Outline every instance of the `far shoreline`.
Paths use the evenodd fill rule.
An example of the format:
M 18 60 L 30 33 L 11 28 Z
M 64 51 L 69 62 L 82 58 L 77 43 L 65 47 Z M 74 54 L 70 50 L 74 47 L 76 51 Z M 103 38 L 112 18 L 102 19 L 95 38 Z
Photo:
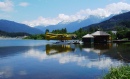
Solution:
M 6 39 L 4 40 L 9 39 L 22 39 L 24 38 L 20 38 L 14 37 L 15 38 L 9 37 L 0 37 L 0 40 L 2 40 Z

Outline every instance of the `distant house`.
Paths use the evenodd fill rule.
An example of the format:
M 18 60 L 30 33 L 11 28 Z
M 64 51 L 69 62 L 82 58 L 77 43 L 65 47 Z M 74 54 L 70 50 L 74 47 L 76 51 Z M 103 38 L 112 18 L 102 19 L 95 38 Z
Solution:
M 109 41 L 110 34 L 107 33 L 103 31 L 97 31 L 93 33 L 88 35 L 88 34 L 82 37 L 82 41 L 85 43 L 88 42 L 92 42 L 92 39 L 94 43 L 105 43 Z
M 92 43 L 94 41 L 94 37 L 92 35 L 88 34 L 82 37 L 82 41 L 85 43 Z

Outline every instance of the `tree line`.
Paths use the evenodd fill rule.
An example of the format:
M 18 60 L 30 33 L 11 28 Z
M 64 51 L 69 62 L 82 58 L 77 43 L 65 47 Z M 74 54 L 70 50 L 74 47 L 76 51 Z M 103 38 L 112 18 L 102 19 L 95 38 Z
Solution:
M 45 35 L 47 32 L 53 33 L 56 34 L 76 34 L 77 35 L 76 39 L 82 39 L 83 36 L 87 34 L 90 34 L 96 31 L 100 30 L 101 31 L 105 31 L 111 35 L 113 41 L 114 40 L 121 39 L 125 39 L 126 38 L 130 40 L 130 28 L 125 27 L 115 26 L 115 31 L 117 31 L 117 33 L 115 34 L 111 32 L 113 31 L 107 30 L 103 30 L 102 28 L 96 27 L 92 27 L 86 30 L 85 30 L 81 28 L 78 30 L 71 33 L 67 32 L 67 29 L 65 28 L 54 30 L 52 30 L 52 32 L 49 31 L 49 29 L 46 29 L 45 34 L 34 35 L 32 35 L 28 37 L 25 38 L 28 39 L 45 39 Z
M 3 31 L 0 30 L 0 36 L 7 37 L 21 37 L 25 36 L 29 36 L 32 35 L 27 33 L 21 32 L 14 33 L 16 32 L 12 33 L 11 33 Z
M 67 33 L 67 29 L 65 28 L 61 28 L 63 29 L 52 30 L 51 34 L 52 33 L 59 34 Z M 49 32 L 49 29 L 46 29 L 45 33 L 46 35 L 46 32 Z
M 23 39 L 29 39 L 40 40 L 45 39 L 45 34 L 48 32 L 50 32 L 49 29 L 46 29 L 45 33 L 43 34 L 32 35 L 25 38 Z M 66 34 L 67 33 L 67 29 L 65 28 L 60 29 L 54 30 L 50 33 L 59 34 Z

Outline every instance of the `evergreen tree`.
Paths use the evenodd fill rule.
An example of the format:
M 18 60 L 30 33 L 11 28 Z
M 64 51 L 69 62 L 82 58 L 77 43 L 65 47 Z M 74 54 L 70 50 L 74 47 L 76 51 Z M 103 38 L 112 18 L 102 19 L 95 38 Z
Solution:
M 46 29 L 45 34 L 49 32 L 49 29 Z

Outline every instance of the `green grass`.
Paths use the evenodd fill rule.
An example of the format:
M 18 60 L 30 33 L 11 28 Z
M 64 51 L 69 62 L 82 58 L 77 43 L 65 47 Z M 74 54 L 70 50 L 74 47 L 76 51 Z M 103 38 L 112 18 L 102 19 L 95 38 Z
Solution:
M 116 67 L 114 68 L 113 66 L 108 73 L 102 78 L 105 79 L 130 79 L 130 66 L 128 65 L 124 65 L 126 66 L 122 66 Z

